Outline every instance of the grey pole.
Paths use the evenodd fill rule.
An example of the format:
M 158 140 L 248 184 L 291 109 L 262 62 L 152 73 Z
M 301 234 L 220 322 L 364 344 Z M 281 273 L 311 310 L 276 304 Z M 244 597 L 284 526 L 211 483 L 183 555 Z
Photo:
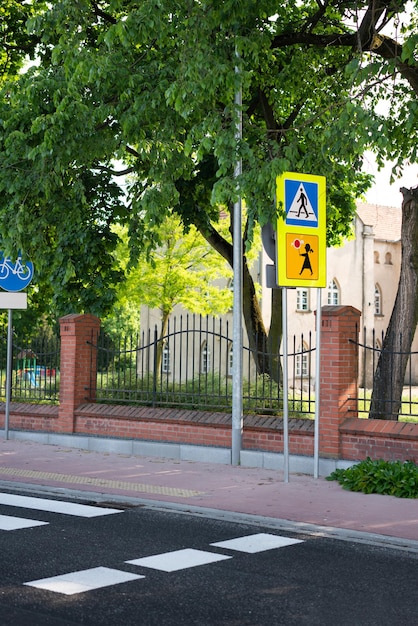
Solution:
M 12 309 L 8 309 L 8 320 L 7 343 L 7 350 L 6 373 L 6 390 L 5 413 L 5 439 L 8 440 L 9 438 L 9 426 L 10 404 L 11 395 L 12 379 L 12 354 L 13 330 Z
M 242 442 L 243 420 L 242 403 L 242 255 L 243 251 L 242 238 L 242 204 L 240 196 L 234 204 L 233 223 L 233 352 L 232 375 L 233 388 L 232 393 L 232 434 L 231 461 L 233 465 L 239 465 Z M 235 106 L 237 118 L 235 133 L 237 149 L 242 137 L 242 93 L 240 88 L 235 95 Z M 237 156 L 234 173 L 235 180 L 242 174 L 242 160 Z M 239 68 L 235 67 L 235 72 L 239 75 Z
M 316 325 L 316 362 L 315 407 L 314 438 L 314 478 L 318 478 L 319 474 L 319 430 L 320 408 L 320 359 L 321 337 L 321 288 L 317 288 L 317 302 Z
M 287 302 L 287 288 L 283 286 L 282 291 L 282 333 L 283 337 L 282 341 L 283 347 L 283 440 L 284 462 L 284 482 L 289 483 L 289 448 L 288 425 L 288 345 Z

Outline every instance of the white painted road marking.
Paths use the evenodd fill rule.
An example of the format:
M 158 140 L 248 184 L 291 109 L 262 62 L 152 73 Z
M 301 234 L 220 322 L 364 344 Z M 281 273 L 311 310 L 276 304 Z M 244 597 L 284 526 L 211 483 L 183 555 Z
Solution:
M 0 515 L 0 530 L 9 531 L 21 529 L 34 527 L 48 524 L 48 522 L 39 521 L 25 518 L 21 518 L 13 516 Z
M 149 568 L 155 569 L 166 572 L 171 572 L 211 563 L 232 558 L 232 557 L 194 549 L 183 549 L 157 555 L 126 561 L 126 563 Z
M 119 509 L 105 508 L 68 502 L 16 495 L 4 493 L 0 493 L 0 504 L 11 506 L 62 514 L 89 518 L 124 512 Z
M 47 578 L 26 582 L 24 585 L 67 595 L 72 595 L 126 582 L 145 578 L 145 576 L 105 567 L 97 567 Z M 169 573 L 226 560 L 232 559 L 232 556 L 189 548 L 187 548 L 130 560 L 124 562 L 128 564 L 157 570 Z M 284 547 L 305 542 L 300 540 L 267 533 L 255 534 L 210 544 L 215 547 L 228 549 L 251 554 Z
M 55 592 L 67 595 L 72 595 L 134 580 L 145 578 L 145 576 L 130 573 L 105 567 L 98 567 L 33 581 L 24 583 L 25 585 Z
M 304 542 L 301 540 L 265 533 L 259 533 L 230 540 L 213 543 L 209 544 L 212 546 L 229 549 L 247 553 L 254 553 L 283 547 Z

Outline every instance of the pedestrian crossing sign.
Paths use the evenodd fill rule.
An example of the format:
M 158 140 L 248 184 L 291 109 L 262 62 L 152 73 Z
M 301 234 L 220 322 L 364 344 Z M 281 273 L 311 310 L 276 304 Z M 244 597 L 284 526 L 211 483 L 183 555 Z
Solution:
M 286 224 L 293 225 L 316 227 L 318 226 L 318 197 L 317 184 L 314 183 L 291 180 L 285 180 L 286 219 Z
M 277 178 L 277 205 L 280 212 L 277 230 L 277 285 L 286 286 L 326 287 L 326 177 L 287 172 Z

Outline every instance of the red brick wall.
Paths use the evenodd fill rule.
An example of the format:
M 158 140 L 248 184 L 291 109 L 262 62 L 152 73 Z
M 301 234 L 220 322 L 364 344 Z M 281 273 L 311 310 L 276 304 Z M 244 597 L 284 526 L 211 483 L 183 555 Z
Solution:
M 190 411 L 177 411 L 170 409 L 135 408 L 119 406 L 84 404 L 76 411 L 73 432 L 95 436 L 116 437 L 163 442 L 213 446 L 231 448 L 231 415 Z M 418 424 L 349 418 L 340 426 L 341 446 L 341 458 L 354 461 L 364 459 L 368 456 L 388 460 L 410 460 L 418 463 Z M 244 419 L 243 449 L 283 453 L 283 430 L 281 420 L 277 418 L 250 416 Z M 59 432 L 58 407 L 11 403 L 10 429 L 44 432 Z M 313 421 L 289 419 L 289 450 L 292 455 L 313 456 Z M 0 425 L 5 418 L 0 413 Z
M 58 430 L 62 432 L 74 432 L 74 412 L 77 407 L 88 399 L 95 399 L 96 371 L 96 359 L 92 357 L 91 343 L 96 343 L 100 327 L 100 320 L 92 315 L 77 315 L 71 314 L 60 319 L 61 348 L 60 379 L 60 397 Z
M 342 448 L 341 452 L 342 458 L 349 460 L 360 460 L 369 457 L 374 459 L 395 460 L 408 460 L 418 463 L 418 424 L 414 423 L 386 421 L 382 420 L 368 420 L 349 418 L 341 425 L 341 432 Z
M 358 331 L 360 316 L 360 311 L 349 306 L 326 306 L 322 309 L 321 332 L 320 387 L 321 400 L 320 407 L 319 436 L 319 452 L 322 457 L 329 457 L 340 458 L 341 452 L 340 426 L 343 420 L 350 416 L 357 416 L 357 381 L 358 345 L 349 341 L 358 339 Z

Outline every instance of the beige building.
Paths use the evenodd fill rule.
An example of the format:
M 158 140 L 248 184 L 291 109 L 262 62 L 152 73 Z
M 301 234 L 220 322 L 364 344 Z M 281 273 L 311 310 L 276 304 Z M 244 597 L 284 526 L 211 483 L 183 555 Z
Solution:
M 360 343 L 365 343 L 371 347 L 379 348 L 389 322 L 396 295 L 399 280 L 401 256 L 401 229 L 402 215 L 401 208 L 388 207 L 359 203 L 354 225 L 354 236 L 340 247 L 327 249 L 327 288 L 321 290 L 321 305 L 351 305 L 361 312 Z M 314 312 L 317 308 L 318 289 L 299 288 L 288 290 L 288 321 L 289 335 L 305 335 L 310 331 L 315 333 L 315 317 Z M 360 361 L 359 370 L 360 385 L 371 386 L 373 366 L 371 355 L 368 363 Z M 266 318 L 270 318 L 270 297 L 265 290 L 263 301 L 263 311 Z M 418 372 L 412 372 L 413 379 L 418 380 Z M 379 358 L 376 351 L 375 361 Z
M 389 322 L 398 286 L 401 256 L 401 208 L 359 203 L 354 225 L 354 236 L 340 247 L 327 249 L 327 289 L 320 289 L 322 305 L 350 305 L 361 311 L 359 342 L 371 347 L 379 348 Z M 312 346 L 316 345 L 315 328 L 318 288 L 289 288 L 287 293 L 288 309 L 288 339 L 295 338 L 297 353 L 301 348 L 308 349 L 309 332 L 313 337 Z M 200 370 L 205 370 L 215 361 L 226 374 L 230 374 L 232 359 L 232 342 L 226 341 L 219 347 L 212 339 L 212 328 L 198 345 L 188 346 L 189 360 L 198 361 Z M 254 279 L 261 284 L 261 303 L 264 320 L 268 329 L 271 315 L 271 289 L 266 286 L 266 266 L 272 263 L 263 249 L 253 269 Z M 371 387 L 373 370 L 378 358 L 377 351 L 369 357 L 363 360 L 363 351 L 360 349 L 359 380 L 361 386 Z M 311 378 L 315 379 L 315 368 L 314 359 L 309 360 L 309 368 L 304 356 L 299 356 L 297 370 L 305 375 L 309 371 Z M 158 323 L 158 312 L 144 308 L 141 317 L 144 327 L 150 327 Z M 166 349 L 166 370 L 171 372 L 174 356 L 173 351 Z M 171 316 L 175 317 L 178 331 L 178 318 L 188 316 L 179 306 Z M 232 312 L 222 319 L 224 331 L 227 324 L 232 328 Z M 418 383 L 418 368 L 411 373 L 412 384 Z M 245 359 L 244 370 L 250 366 L 249 360 Z M 244 345 L 246 340 L 244 328 Z

